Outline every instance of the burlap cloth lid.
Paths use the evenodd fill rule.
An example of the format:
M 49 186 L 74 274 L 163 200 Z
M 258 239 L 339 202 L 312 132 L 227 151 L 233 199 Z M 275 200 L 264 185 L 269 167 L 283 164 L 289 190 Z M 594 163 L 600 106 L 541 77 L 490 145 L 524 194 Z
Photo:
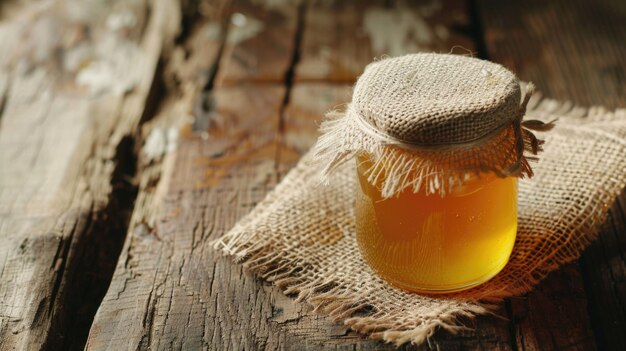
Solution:
M 602 108 L 586 109 L 533 96 L 527 107 L 526 116 L 542 121 L 559 120 L 553 130 L 545 134 L 545 147 L 540 160 L 533 166 L 534 178 L 519 180 L 518 219 L 518 235 L 510 261 L 503 271 L 490 281 L 476 288 L 452 295 L 428 296 L 405 292 L 389 285 L 378 277 L 362 260 L 355 238 L 354 205 L 356 185 L 355 162 L 344 162 L 337 165 L 331 182 L 325 186 L 320 185 L 318 165 L 310 151 L 276 188 L 230 231 L 214 245 L 290 295 L 358 331 L 371 337 L 400 345 L 406 342 L 423 343 L 439 328 L 454 333 L 470 328 L 463 324 L 478 314 L 490 312 L 502 298 L 526 293 L 550 272 L 567 262 L 574 260 L 597 235 L 599 226 L 606 218 L 608 209 L 626 184 L 626 109 L 610 112 Z
M 448 189 L 461 181 L 467 174 L 489 172 L 504 176 L 510 175 L 519 177 L 532 176 L 532 170 L 524 153 L 535 154 L 541 149 L 541 142 L 527 129 L 546 130 L 552 128 L 552 123 L 545 124 L 539 121 L 522 121 L 533 87 L 529 85 L 523 100 L 519 81 L 513 73 L 500 65 L 491 62 L 469 57 L 454 55 L 419 53 L 381 60 L 368 65 L 355 86 L 352 99 L 345 112 L 335 112 L 328 114 L 320 129 L 322 133 L 314 151 L 321 168 L 324 180 L 329 180 L 337 167 L 361 152 L 368 153 L 374 162 L 366 173 L 373 184 L 375 180 L 383 180 L 380 186 L 384 197 L 397 195 L 409 186 L 416 192 L 422 188 L 428 193 L 445 193 Z

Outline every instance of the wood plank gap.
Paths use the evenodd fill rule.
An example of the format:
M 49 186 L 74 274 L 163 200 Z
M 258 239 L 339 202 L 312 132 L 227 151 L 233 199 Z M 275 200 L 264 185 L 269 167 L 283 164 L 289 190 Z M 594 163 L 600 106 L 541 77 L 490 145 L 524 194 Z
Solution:
M 286 111 L 290 101 L 293 87 L 294 85 L 295 69 L 300 60 L 303 33 L 306 10 L 306 5 L 303 3 L 298 6 L 297 12 L 296 29 L 294 37 L 294 48 L 289 67 L 285 75 L 285 85 L 286 89 L 283 102 L 280 108 L 277 128 L 278 130 L 277 139 L 277 144 L 281 146 L 284 139 Z M 276 147 L 275 165 L 274 163 L 276 177 L 278 181 L 282 178 L 283 174 L 281 174 L 281 154 L 282 147 Z
M 513 351 L 519 351 L 516 340 L 517 338 L 517 332 L 516 321 L 514 317 L 512 305 L 510 299 L 505 299 L 504 304 L 506 313 L 509 320 L 508 327 L 509 325 L 509 333 L 510 337 L 509 344 Z M 523 345 L 525 344 L 522 342 L 519 344 L 522 345 L 522 350 L 524 350 Z M 520 334 L 520 337 L 523 337 L 523 334 Z
M 70 237 L 62 242 L 63 247 L 61 257 L 64 266 L 61 270 L 66 276 L 64 290 L 68 292 L 56 303 L 63 306 L 53 320 L 53 324 L 42 349 L 82 350 L 86 342 L 88 333 L 96 312 L 110 284 L 117 261 L 122 248 L 137 192 L 137 186 L 134 181 L 136 168 L 136 155 L 134 149 L 134 140 L 130 135 L 121 140 L 112 161 L 116 164 L 111 181 L 111 191 L 106 207 L 93 213 L 84 214 L 83 225 L 79 221 Z M 55 301 L 55 291 L 58 291 L 63 280 L 63 274 L 59 274 L 50 300 Z M 51 311 L 56 302 L 51 302 L 49 307 Z M 76 231 L 85 231 L 80 235 L 76 235 Z
M 6 105 L 7 100 L 10 89 L 11 81 L 10 76 L 8 76 L 4 77 L 0 76 L 0 128 L 2 128 L 2 119 Z
M 203 87 L 203 91 L 209 93 L 213 90 L 218 72 L 220 67 L 220 62 L 224 54 L 224 51 L 230 28 L 227 24 L 228 19 L 229 20 L 230 16 L 225 16 L 221 23 L 222 32 L 220 40 L 220 43 L 217 54 L 216 59 L 211 65 L 209 69 L 208 74 L 207 80 Z
M 473 39 L 475 47 L 476 57 L 483 59 L 488 59 L 488 52 L 485 39 L 485 31 L 484 24 L 479 13 L 478 0 L 468 0 L 468 8 L 470 19 L 470 24 L 467 29 L 467 34 Z
M 191 127 L 192 132 L 199 132 L 206 133 L 210 126 L 210 115 L 214 107 L 213 96 L 213 91 L 217 75 L 223 55 L 230 27 L 228 25 L 231 13 L 219 19 L 220 26 L 219 45 L 217 50 L 216 59 L 211 64 L 206 74 L 205 81 L 200 92 L 200 96 L 195 100 L 193 108 L 194 111 L 193 116 L 194 118 Z M 189 40 L 195 33 L 189 31 L 186 40 Z M 184 40 L 178 45 L 183 46 Z

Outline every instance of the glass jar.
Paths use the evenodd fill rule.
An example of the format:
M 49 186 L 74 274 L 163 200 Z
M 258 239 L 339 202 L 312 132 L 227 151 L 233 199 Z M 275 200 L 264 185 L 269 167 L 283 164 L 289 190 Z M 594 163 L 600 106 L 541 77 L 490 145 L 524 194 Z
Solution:
M 517 177 L 502 178 L 492 174 L 483 174 L 479 177 L 472 177 L 445 194 L 426 194 L 423 187 L 416 194 L 410 187 L 395 197 L 383 198 L 377 184 L 370 184 L 365 174 L 372 162 L 368 154 L 362 153 L 357 156 L 357 174 L 359 181 L 356 200 L 356 232 L 358 244 L 366 262 L 386 281 L 405 290 L 430 293 L 444 293 L 462 290 L 481 284 L 496 275 L 507 263 L 515 242 L 517 227 Z

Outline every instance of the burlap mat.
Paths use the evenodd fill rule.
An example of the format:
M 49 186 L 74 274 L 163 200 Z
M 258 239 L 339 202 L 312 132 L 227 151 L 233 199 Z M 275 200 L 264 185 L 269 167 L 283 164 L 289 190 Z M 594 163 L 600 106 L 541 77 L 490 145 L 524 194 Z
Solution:
M 538 163 L 534 164 L 535 178 L 519 181 L 519 226 L 517 239 L 510 262 L 501 273 L 487 283 L 468 291 L 446 296 L 428 296 L 405 292 L 391 286 L 374 274 L 361 258 L 354 233 L 355 170 L 353 161 L 343 165 L 328 187 L 319 184 L 319 170 L 311 166 L 310 155 L 304 156 L 300 162 L 266 198 L 215 245 L 288 294 L 295 294 L 298 300 L 308 303 L 358 332 L 399 345 L 407 342 L 422 343 L 440 327 L 453 333 L 466 328 L 462 320 L 486 313 L 502 298 L 526 293 L 550 272 L 562 265 L 577 258 L 585 247 L 597 236 L 599 227 L 616 197 L 626 185 L 626 110 L 609 112 L 601 108 L 582 109 L 568 104 L 535 98 L 529 103 L 527 116 L 545 121 L 559 118 L 555 130 L 545 134 L 545 150 Z

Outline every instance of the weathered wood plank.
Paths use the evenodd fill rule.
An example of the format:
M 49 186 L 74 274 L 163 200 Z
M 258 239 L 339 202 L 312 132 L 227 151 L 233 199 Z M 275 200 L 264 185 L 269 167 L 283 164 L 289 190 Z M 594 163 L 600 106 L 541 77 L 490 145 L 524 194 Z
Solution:
M 158 332 L 153 334 L 153 323 L 156 311 L 155 302 L 158 298 L 151 283 L 159 267 L 155 266 L 163 255 L 159 250 L 162 239 L 153 230 L 162 218 L 161 213 L 176 158 L 176 151 L 181 127 L 186 126 L 187 133 L 191 131 L 194 114 L 208 123 L 208 115 L 210 108 L 208 96 L 202 89 L 212 78 L 212 66 L 216 64 L 223 36 L 222 17 L 217 13 L 212 13 L 213 21 L 195 17 L 197 9 L 191 9 L 188 19 L 188 31 L 171 53 L 162 59 L 166 62 L 159 78 L 162 83 L 162 100 L 149 120 L 144 124 L 140 139 L 141 151 L 138 156 L 138 193 L 124 246 L 108 291 L 94 319 L 88 338 L 86 349 L 144 349 L 159 343 Z M 177 323 L 173 328 L 186 328 L 187 323 Z M 151 242 L 158 246 L 153 249 L 145 251 Z M 150 257 L 152 252 L 157 262 Z M 142 251 L 137 252 L 137 244 Z
M 626 48 L 623 44 L 626 39 L 626 10 L 622 2 L 606 0 L 594 2 L 576 1 L 532 1 L 516 4 L 485 0 L 479 2 L 479 10 L 484 24 L 486 44 L 490 58 L 503 64 L 517 72 L 522 79 L 532 81 L 548 96 L 582 105 L 604 105 L 609 108 L 626 107 L 623 87 L 626 83 Z M 626 225 L 622 219 L 626 210 L 617 204 L 611 210 L 612 222 L 586 251 L 581 260 L 584 274 L 582 279 L 576 263 L 553 274 L 524 301 L 512 301 L 520 347 L 552 349 L 556 348 L 591 349 L 595 343 L 602 349 L 626 349 L 626 311 L 623 304 L 626 294 L 623 284 L 626 279 L 626 248 L 623 243 Z M 622 193 L 619 202 L 624 203 L 626 194 Z M 584 313 L 588 306 L 591 319 Z M 583 278 L 586 283 L 583 291 Z
M 351 83 L 360 75 L 366 65 L 375 59 L 385 55 L 394 56 L 414 52 L 424 51 L 470 53 L 476 49 L 473 40 L 465 31 L 470 25 L 468 2 L 463 0 L 439 0 L 427 3 L 409 2 L 398 2 L 394 5 L 389 5 L 382 1 L 357 1 L 310 2 L 306 12 L 300 62 L 296 70 L 296 80 L 309 81 L 330 81 Z
M 162 174 L 160 182 L 166 182 L 165 195 L 159 202 L 153 226 L 139 220 L 133 223 L 119 262 L 113 281 L 94 322 L 87 345 L 87 349 L 139 349 L 186 348 L 233 349 L 250 348 L 259 342 L 245 337 L 246 331 L 256 331 L 258 321 L 250 318 L 249 306 L 259 309 L 269 308 L 269 301 L 255 301 L 258 287 L 253 279 L 231 281 L 242 273 L 225 260 L 219 261 L 206 243 L 227 229 L 264 194 L 266 187 L 272 186 L 272 178 L 266 178 L 274 167 L 276 122 L 284 93 L 282 86 L 264 87 L 249 86 L 217 90 L 214 97 L 215 109 L 211 115 L 212 124 L 207 143 L 201 136 L 183 136 L 176 151 L 171 154 L 173 166 L 163 170 L 172 174 Z M 247 292 L 243 301 L 233 300 L 239 290 Z
M 16 350 L 81 348 L 88 325 L 112 275 L 111 262 L 120 250 L 119 226 L 125 226 L 125 207 L 119 203 L 129 192 L 123 176 L 132 175 L 123 165 L 129 146 L 127 138 L 139 124 L 150 90 L 159 55 L 167 43 L 173 41 L 176 30 L 169 21 L 176 16 L 177 6 L 174 1 L 160 0 L 152 3 L 149 12 L 146 2 L 139 1 L 122 9 L 131 22 L 119 22 L 112 4 L 104 3 L 97 9 L 77 3 L 53 2 L 25 4 L 18 14 L 0 22 L 0 37 L 3 44 L 1 81 L 7 82 L 0 132 L 0 319 L 0 350 Z M 104 19 L 110 18 L 111 22 L 93 20 L 94 13 Z

